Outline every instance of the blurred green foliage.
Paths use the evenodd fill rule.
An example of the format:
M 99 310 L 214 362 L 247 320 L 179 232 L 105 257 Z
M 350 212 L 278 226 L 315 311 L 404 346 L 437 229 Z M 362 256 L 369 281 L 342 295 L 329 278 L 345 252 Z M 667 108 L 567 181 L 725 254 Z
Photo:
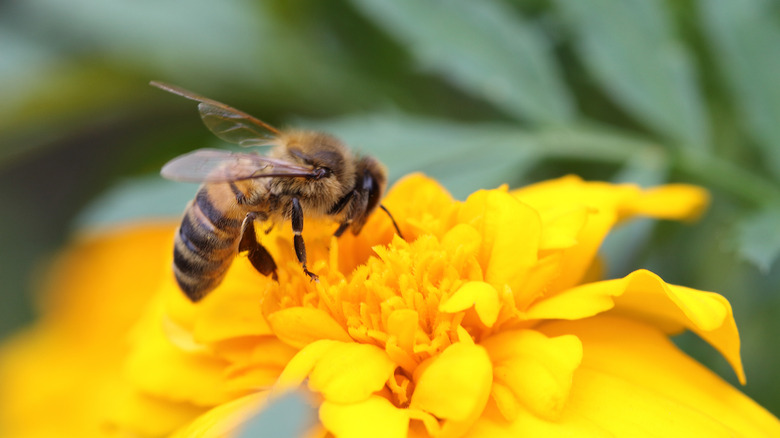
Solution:
M 199 147 L 220 145 L 199 121 L 193 104 L 146 86 L 150 79 L 164 80 L 230 104 L 278 125 L 292 124 L 328 130 L 387 164 L 393 180 L 411 171 L 423 171 L 439 179 L 459 198 L 476 189 L 507 183 L 516 186 L 573 172 L 591 179 L 635 182 L 646 185 L 675 181 L 701 184 L 713 192 L 713 208 L 694 226 L 643 221 L 614 234 L 603 248 L 613 277 L 640 267 L 650 268 L 670 282 L 722 293 L 731 300 L 742 337 L 748 384 L 745 391 L 775 413 L 780 413 L 780 351 L 775 345 L 780 332 L 779 268 L 780 236 L 780 4 L 775 0 L 443 0 L 227 1 L 10 0 L 0 4 L 0 258 L 0 335 L 17 327 L 31 316 L 30 296 L 45 261 L 74 229 L 156 215 L 177 215 L 195 187 L 162 181 L 155 173 L 167 159 Z M 683 335 L 678 343 L 730 381 L 736 381 L 723 359 L 697 339 Z

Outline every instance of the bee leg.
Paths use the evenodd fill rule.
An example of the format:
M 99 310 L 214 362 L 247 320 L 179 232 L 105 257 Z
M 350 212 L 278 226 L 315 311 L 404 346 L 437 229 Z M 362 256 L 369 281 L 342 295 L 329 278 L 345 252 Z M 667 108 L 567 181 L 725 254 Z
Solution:
M 334 233 L 334 236 L 338 238 L 339 237 L 344 233 L 351 223 L 351 219 L 346 221 L 342 222 L 338 228 Z
M 344 210 L 349 203 L 358 195 L 357 190 L 353 189 L 338 200 L 327 213 L 331 215 L 335 215 L 339 213 Z M 334 237 L 340 237 L 344 232 L 348 228 L 352 221 L 352 217 L 348 217 L 341 223 L 339 227 L 334 233 Z
M 303 229 L 303 212 L 299 200 L 296 198 L 292 198 L 291 215 L 292 229 L 294 233 L 294 246 L 298 260 L 302 265 L 304 273 L 309 276 L 312 280 L 316 281 L 318 280 L 318 276 L 307 269 L 307 258 L 305 244 L 301 234 Z
M 263 275 L 270 276 L 278 282 L 277 267 L 273 258 L 264 246 L 258 242 L 256 235 L 254 222 L 257 216 L 253 213 L 249 213 L 244 220 L 242 227 L 242 235 L 239 244 L 239 252 L 247 251 L 249 261 L 255 269 Z

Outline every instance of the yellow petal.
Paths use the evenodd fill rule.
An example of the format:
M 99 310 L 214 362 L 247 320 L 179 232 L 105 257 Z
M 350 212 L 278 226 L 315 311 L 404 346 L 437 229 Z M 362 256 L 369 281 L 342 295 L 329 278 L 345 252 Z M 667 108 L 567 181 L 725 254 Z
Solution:
M 223 402 L 231 397 L 223 389 L 223 380 L 222 373 L 226 362 L 206 352 L 188 352 L 179 348 L 169 340 L 160 322 L 159 309 L 149 314 L 141 323 L 134 334 L 136 341 L 126 360 L 125 366 L 128 377 L 140 390 L 165 398 L 187 402 L 198 405 L 207 406 Z
M 284 391 L 298 386 L 308 377 L 310 390 L 323 394 L 324 399 L 340 403 L 350 403 L 365 400 L 371 394 L 381 389 L 392 375 L 396 365 L 382 349 L 373 345 L 341 342 L 329 340 L 320 340 L 307 345 L 290 361 L 280 376 L 277 385 L 277 390 Z
M 451 216 L 455 213 L 457 205 L 450 194 L 437 182 L 421 174 L 411 174 L 399 180 L 389 191 L 383 203 L 395 217 L 405 218 L 399 225 L 402 229 L 405 239 L 410 242 L 416 239 L 421 234 L 430 233 L 440 237 L 450 226 Z M 414 202 L 408 202 L 413 198 Z
M 288 363 L 282 372 L 278 379 L 275 391 L 283 392 L 291 389 L 295 389 L 302 384 L 312 371 L 321 357 L 334 347 L 338 341 L 328 340 L 318 340 L 307 345 L 296 354 Z
M 586 182 L 575 176 L 567 176 L 559 179 L 539 183 L 516 190 L 511 193 L 516 198 L 538 210 L 543 218 L 565 206 L 572 208 L 578 206 L 585 207 L 588 213 L 587 220 L 576 238 L 578 244 L 565 251 L 561 276 L 548 288 L 549 294 L 565 290 L 581 282 L 593 263 L 599 247 L 609 231 L 618 221 L 639 215 L 671 219 L 689 219 L 695 217 L 707 203 L 707 192 L 695 187 L 683 185 L 670 185 L 642 191 L 637 185 L 625 184 L 618 185 L 601 182 Z
M 573 374 L 582 360 L 582 345 L 576 336 L 568 335 L 550 338 L 534 330 L 515 330 L 503 332 L 482 341 L 481 345 L 485 347 L 494 365 L 494 378 L 497 383 L 505 385 L 524 406 L 538 416 L 550 419 L 557 418 L 565 406 L 571 387 Z M 504 399 L 503 411 L 511 408 Z
M 716 348 L 730 363 L 741 383 L 745 384 L 745 376 L 740 355 L 740 340 L 730 303 L 721 295 L 680 286 L 668 285 L 654 273 L 644 270 L 639 270 L 616 282 L 611 286 L 624 289 L 624 293 L 615 300 L 617 312 L 639 315 L 653 321 L 659 320 L 665 323 L 672 321 L 692 331 Z
M 458 216 L 458 221 L 472 226 L 479 231 L 483 239 L 480 255 L 480 262 L 485 270 L 485 281 L 500 286 L 507 284 L 513 286 L 537 260 L 541 231 L 541 221 L 536 211 L 519 202 L 507 193 L 496 190 L 487 191 L 483 190 L 472 194 L 462 206 Z
M 482 346 L 457 343 L 447 348 L 439 355 L 432 358 L 420 375 L 416 382 L 416 387 L 412 397 L 410 407 L 431 413 L 437 417 L 458 422 L 466 421 L 482 412 L 488 398 L 493 377 L 491 360 Z
M 720 295 L 678 286 L 668 285 L 656 275 L 646 270 L 638 270 L 621 279 L 590 283 L 570 289 L 560 294 L 534 304 L 527 313 L 529 319 L 578 319 L 585 318 L 615 307 L 616 312 L 639 316 L 655 323 L 660 327 L 668 327 L 672 324 L 687 328 L 700 336 L 723 354 L 732 366 L 741 382 L 746 381 L 739 352 L 740 346 L 739 336 L 733 316 L 731 307 L 727 300 Z
M 589 317 L 610 309 L 614 306 L 613 296 L 623 292 L 622 290 L 615 288 L 607 281 L 587 284 L 572 288 L 558 294 L 540 300 L 529 307 L 526 313 L 527 319 L 579 319 Z M 609 286 L 604 286 L 605 282 Z
M 621 217 L 627 217 L 637 215 L 641 215 L 664 219 L 681 220 L 696 220 L 706 208 L 709 202 L 709 193 L 701 187 L 683 184 L 670 184 L 645 190 L 641 195 L 626 202 L 621 209 Z
M 780 436 L 780 421 L 729 384 L 682 352 L 659 330 L 647 324 L 613 316 L 598 316 L 587 320 L 549 322 L 540 327 L 541 331 L 551 336 L 574 334 L 582 341 L 584 354 L 582 364 L 575 373 L 571 396 L 561 420 L 565 423 L 578 417 L 585 418 L 616 436 L 743 436 L 747 437 Z M 519 425 L 513 425 L 515 431 L 532 432 Z
M 410 309 L 396 309 L 388 316 L 387 329 L 388 335 L 394 336 L 397 340 L 397 346 L 408 352 L 412 352 L 414 346 L 415 338 L 419 325 L 419 317 L 417 311 Z
M 500 308 L 498 293 L 494 287 L 487 283 L 479 281 L 471 281 L 462 286 L 451 296 L 440 304 L 439 311 L 447 313 L 454 313 L 463 311 L 473 306 L 481 322 L 489 328 L 496 322 Z
M 324 353 L 312 371 L 309 378 L 309 388 L 313 391 L 321 393 L 325 399 L 337 403 L 352 403 L 364 400 L 371 394 L 383 388 L 388 379 L 392 376 L 396 365 L 381 348 L 373 345 L 353 343 L 336 343 L 333 347 Z
M 409 426 L 409 417 L 405 410 L 397 408 L 385 398 L 377 396 L 372 396 L 362 401 L 355 403 L 342 404 L 326 401 L 320 406 L 320 419 L 327 430 L 340 438 L 406 438 Z
M 459 249 L 463 250 L 466 254 L 476 254 L 480 247 L 482 242 L 482 236 L 473 226 L 466 224 L 457 224 L 444 235 L 441 242 L 442 246 L 452 253 Z
M 271 330 L 262 315 L 260 302 L 262 298 L 261 291 L 245 284 L 241 285 L 229 284 L 233 287 L 222 287 L 212 293 L 199 306 L 193 330 L 193 335 L 196 340 L 202 343 L 211 343 L 232 338 L 254 335 L 264 335 L 271 334 Z
M 581 205 L 563 205 L 559 207 L 540 211 L 543 228 L 540 250 L 546 251 L 570 248 L 578 243 L 578 236 L 588 220 L 589 212 L 588 207 Z
M 267 319 L 274 333 L 283 341 L 293 346 L 301 348 L 310 343 L 322 339 L 328 339 L 346 342 L 353 341 L 347 333 L 328 313 L 320 309 L 308 307 L 292 307 L 277 311 L 269 315 Z

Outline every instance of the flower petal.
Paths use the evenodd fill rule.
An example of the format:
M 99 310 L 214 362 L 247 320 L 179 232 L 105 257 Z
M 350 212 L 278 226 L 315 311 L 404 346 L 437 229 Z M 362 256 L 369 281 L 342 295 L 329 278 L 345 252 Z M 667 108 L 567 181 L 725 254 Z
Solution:
M 578 319 L 585 318 L 615 307 L 616 312 L 639 316 L 656 323 L 658 327 L 668 327 L 673 326 L 690 329 L 712 345 L 729 361 L 741 382 L 746 381 L 739 353 L 740 342 L 731 307 L 726 299 L 717 294 L 667 284 L 654 273 L 644 270 L 638 270 L 621 279 L 602 281 L 579 286 L 534 304 L 527 312 L 528 319 Z
M 136 328 L 133 347 L 127 357 L 125 367 L 128 377 L 137 388 L 148 393 L 173 400 L 186 401 L 195 405 L 208 406 L 224 402 L 230 399 L 230 394 L 224 392 L 222 371 L 228 363 L 206 352 L 190 352 L 180 349 L 170 341 L 163 329 L 163 325 L 159 323 L 162 306 L 158 304 Z
M 277 390 L 286 390 L 297 387 L 309 376 L 309 388 L 313 391 L 321 393 L 325 399 L 338 403 L 352 403 L 365 400 L 373 393 L 381 389 L 392 375 L 396 365 L 382 349 L 373 345 L 324 340 L 320 340 L 307 345 L 290 361 L 277 382 Z
M 557 418 L 568 400 L 573 374 L 582 360 L 582 344 L 576 336 L 568 335 L 550 338 L 534 330 L 515 330 L 500 333 L 482 341 L 481 345 L 485 347 L 494 365 L 494 392 L 497 404 L 501 401 L 508 402 L 502 392 L 503 387 L 509 389 L 517 400 L 521 401 L 524 406 L 536 415 L 549 419 Z M 499 405 L 502 411 L 516 409 L 510 404 Z
M 416 387 L 412 396 L 410 407 L 431 413 L 437 417 L 462 423 L 480 414 L 487 402 L 493 377 L 491 361 L 486 351 L 482 346 L 456 343 L 444 350 L 441 354 L 430 359 L 428 363 L 421 365 L 424 369 L 416 379 Z
M 563 206 L 582 206 L 587 208 L 588 215 L 587 220 L 576 238 L 578 244 L 565 251 L 561 276 L 549 288 L 550 293 L 565 290 L 581 282 L 593 263 L 601 243 L 611 228 L 619 221 L 638 215 L 643 215 L 668 219 L 690 219 L 698 215 L 707 203 L 707 193 L 701 189 L 685 185 L 671 185 L 645 190 L 631 184 L 616 185 L 602 182 L 586 182 L 578 177 L 570 175 L 559 179 L 538 183 L 510 192 L 514 197 L 538 210 L 543 218 Z
M 558 294 L 543 298 L 530 306 L 526 312 L 526 318 L 531 319 L 565 319 L 569 320 L 586 318 L 608 310 L 614 307 L 613 296 L 622 293 L 621 289 L 612 287 L 609 281 L 591 283 L 568 289 Z
M 201 343 L 212 343 L 227 339 L 246 336 L 272 334 L 270 329 L 262 314 L 260 302 L 262 298 L 261 291 L 253 287 L 248 287 L 246 282 L 241 283 L 232 281 L 236 274 L 230 276 L 227 284 L 222 285 L 199 304 L 192 336 Z M 244 263 L 235 262 L 236 268 Z
M 462 206 L 458 216 L 458 221 L 472 226 L 480 232 L 483 238 L 479 259 L 485 271 L 485 281 L 498 286 L 509 285 L 516 289 L 519 280 L 528 269 L 536 263 L 541 235 L 541 221 L 536 211 L 519 202 L 507 193 L 495 190 L 491 191 L 482 190 L 471 195 Z
M 699 217 L 709 204 L 709 193 L 701 187 L 683 184 L 670 184 L 648 189 L 643 191 L 640 196 L 629 200 L 622 205 L 620 213 L 621 218 L 639 215 L 648 216 L 662 219 L 681 220 L 695 220 Z
M 439 311 L 447 313 L 457 313 L 473 307 L 482 323 L 489 327 L 493 326 L 497 319 L 500 308 L 500 303 L 498 293 L 494 287 L 488 283 L 479 281 L 471 281 L 462 286 L 451 296 L 440 304 Z
M 456 212 L 457 205 L 450 194 L 436 181 L 416 172 L 401 179 L 388 191 L 383 203 L 395 217 L 404 218 L 404 223 L 399 223 L 405 238 L 410 242 L 420 235 L 428 233 L 440 237 L 449 229 L 452 215 Z M 415 202 L 409 202 L 412 198 Z
M 310 375 L 309 382 L 309 388 L 313 391 L 321 393 L 325 399 L 337 403 L 351 403 L 364 400 L 372 393 L 380 390 L 393 374 L 396 365 L 383 350 L 374 345 L 353 343 L 343 343 L 339 342 L 326 352 L 320 359 Z
M 327 400 L 320 406 L 320 419 L 327 430 L 340 438 L 406 438 L 409 426 L 409 416 L 405 411 L 394 406 L 385 398 L 378 396 L 372 396 L 360 402 L 345 404 L 335 403 Z
M 582 341 L 584 354 L 582 364 L 575 374 L 571 397 L 562 417 L 564 423 L 575 417 L 584 417 L 617 436 L 780 436 L 780 421 L 713 373 L 682 352 L 659 330 L 647 324 L 619 317 L 605 315 L 578 321 L 560 321 L 545 323 L 539 330 L 551 337 L 572 333 Z
M 293 346 L 301 348 L 312 342 L 322 339 L 328 339 L 351 343 L 352 339 L 348 334 L 328 313 L 318 308 L 302 307 L 292 307 L 273 312 L 268 316 L 267 320 L 273 331 L 281 340 Z
M 625 292 L 615 300 L 617 312 L 643 316 L 654 321 L 660 320 L 664 325 L 671 321 L 692 331 L 709 343 L 721 353 L 731 365 L 743 385 L 746 381 L 740 355 L 740 340 L 730 303 L 722 296 L 715 293 L 700 291 L 685 287 L 666 284 L 660 277 L 650 271 L 638 270 L 621 279 Z
M 577 244 L 580 232 L 587 222 L 590 211 L 586 206 L 580 205 L 565 205 L 540 212 L 543 227 L 542 238 L 540 244 L 540 250 L 544 251 L 557 250 L 569 248 Z

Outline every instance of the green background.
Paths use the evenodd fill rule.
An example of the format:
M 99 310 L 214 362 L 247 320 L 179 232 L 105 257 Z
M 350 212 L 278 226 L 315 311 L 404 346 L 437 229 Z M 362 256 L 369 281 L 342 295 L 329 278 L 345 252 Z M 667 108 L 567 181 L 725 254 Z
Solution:
M 17 0 L 0 3 L 0 336 L 5 336 L 33 318 L 31 295 L 51 255 L 77 230 L 155 216 L 177 216 L 194 192 L 194 186 L 163 181 L 156 172 L 170 158 L 198 147 L 225 147 L 200 124 L 194 104 L 146 85 L 152 78 L 177 84 L 237 107 L 277 125 L 309 127 L 331 131 L 361 151 L 375 155 L 389 167 L 392 180 L 415 170 L 434 176 L 461 199 L 474 190 L 508 183 L 513 187 L 574 172 L 588 179 L 635 182 L 646 186 L 668 182 L 689 182 L 705 186 L 714 194 L 711 209 L 698 225 L 640 221 L 611 235 L 604 248 L 611 278 L 644 266 L 669 282 L 721 293 L 731 301 L 741 334 L 748 384 L 743 390 L 776 414 L 780 412 L 780 348 L 780 298 L 778 294 L 780 229 L 780 2 L 767 0 L 554 0 L 440 0 L 232 1 L 192 0 Z M 678 344 L 733 383 L 735 379 L 724 360 L 702 341 L 686 334 Z

